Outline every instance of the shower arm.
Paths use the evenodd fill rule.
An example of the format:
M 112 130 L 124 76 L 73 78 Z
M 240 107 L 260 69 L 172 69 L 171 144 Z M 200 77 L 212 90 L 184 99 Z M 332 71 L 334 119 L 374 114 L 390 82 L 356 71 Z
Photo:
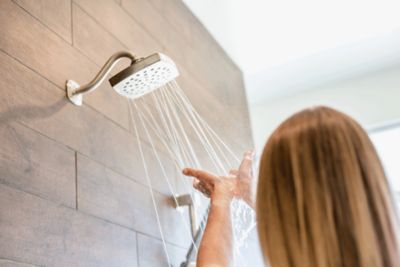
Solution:
M 99 72 L 92 81 L 87 84 L 81 86 L 76 82 L 72 80 L 67 80 L 66 84 L 67 96 L 72 103 L 78 106 L 82 106 L 83 95 L 91 92 L 97 89 L 100 84 L 102 83 L 113 68 L 122 58 L 129 58 L 132 64 L 141 59 L 136 59 L 134 55 L 129 52 L 125 51 L 120 51 L 111 56 L 104 65 Z

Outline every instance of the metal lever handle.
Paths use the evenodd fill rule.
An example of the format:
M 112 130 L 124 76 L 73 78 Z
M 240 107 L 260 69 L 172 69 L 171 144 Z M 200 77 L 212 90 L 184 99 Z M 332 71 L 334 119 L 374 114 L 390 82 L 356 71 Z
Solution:
M 195 244 L 192 244 L 188 252 L 186 257 L 186 261 L 181 264 L 181 267 L 194 267 L 196 264 L 196 251 L 195 246 L 198 247 L 202 238 L 203 234 L 203 229 L 208 217 L 208 209 L 205 215 L 199 223 L 197 219 L 196 210 L 194 205 L 192 196 L 189 194 L 178 196 L 176 198 L 177 204 L 176 208 L 180 208 L 188 205 L 190 218 L 192 236 Z M 200 227 L 200 223 L 201 225 L 203 227 Z
M 189 212 L 189 218 L 190 220 L 192 237 L 196 237 L 195 236 L 197 232 L 197 220 L 196 209 L 193 202 L 192 196 L 189 194 L 184 194 L 186 195 L 181 195 L 176 197 L 177 205 L 179 205 L 174 208 L 178 208 L 176 209 L 186 206 L 188 206 Z

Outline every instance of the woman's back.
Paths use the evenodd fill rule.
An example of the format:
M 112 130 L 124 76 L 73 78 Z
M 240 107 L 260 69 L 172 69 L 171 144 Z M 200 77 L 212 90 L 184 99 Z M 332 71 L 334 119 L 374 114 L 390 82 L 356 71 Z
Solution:
M 272 267 L 301 266 L 316 266 L 320 267 L 337 266 L 391 266 L 400 266 L 397 235 L 397 222 L 388 184 L 378 157 L 373 146 L 364 130 L 353 120 L 347 116 L 330 108 L 320 107 L 300 112 L 288 119 L 273 133 L 265 147 L 260 164 L 260 172 L 257 196 L 257 205 L 258 227 L 261 245 Z

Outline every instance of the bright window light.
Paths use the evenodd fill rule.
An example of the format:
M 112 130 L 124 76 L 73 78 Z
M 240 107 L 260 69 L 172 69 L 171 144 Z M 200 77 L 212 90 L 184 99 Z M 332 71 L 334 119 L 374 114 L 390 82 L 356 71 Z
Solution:
M 397 127 L 383 130 L 371 133 L 370 136 L 377 150 L 382 162 L 396 199 L 399 209 L 400 207 L 400 166 L 399 162 L 400 144 L 400 126 Z

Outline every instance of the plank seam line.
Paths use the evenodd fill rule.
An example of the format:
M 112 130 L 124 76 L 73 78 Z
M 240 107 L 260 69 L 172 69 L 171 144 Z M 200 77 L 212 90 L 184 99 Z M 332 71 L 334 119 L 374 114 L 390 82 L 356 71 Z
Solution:
M 159 237 L 140 231 L 134 229 L 106 219 L 89 213 L 81 210 L 77 210 L 73 207 L 70 207 L 60 203 L 56 203 L 48 199 L 30 192 L 28 192 L 4 183 L 0 183 L 0 185 L 11 189 L 19 192 L 23 194 L 29 195 L 37 198 L 48 203 L 50 205 L 67 209 L 77 213 L 91 218 L 97 220 L 101 221 L 104 223 L 110 224 L 117 227 L 122 228 L 131 232 L 134 232 L 135 234 L 139 234 L 161 241 Z M 168 244 L 182 249 L 186 249 L 186 248 L 179 244 L 173 243 L 171 241 L 167 241 Z
M 32 14 L 26 9 L 17 2 L 14 0 L 12 0 L 13 4 L 17 6 L 17 7 L 21 9 L 26 13 L 33 18 L 42 25 L 48 30 L 50 31 L 66 42 L 71 45 L 72 44 L 71 42 L 67 40 L 62 36 L 52 29 L 50 27 L 35 16 Z

